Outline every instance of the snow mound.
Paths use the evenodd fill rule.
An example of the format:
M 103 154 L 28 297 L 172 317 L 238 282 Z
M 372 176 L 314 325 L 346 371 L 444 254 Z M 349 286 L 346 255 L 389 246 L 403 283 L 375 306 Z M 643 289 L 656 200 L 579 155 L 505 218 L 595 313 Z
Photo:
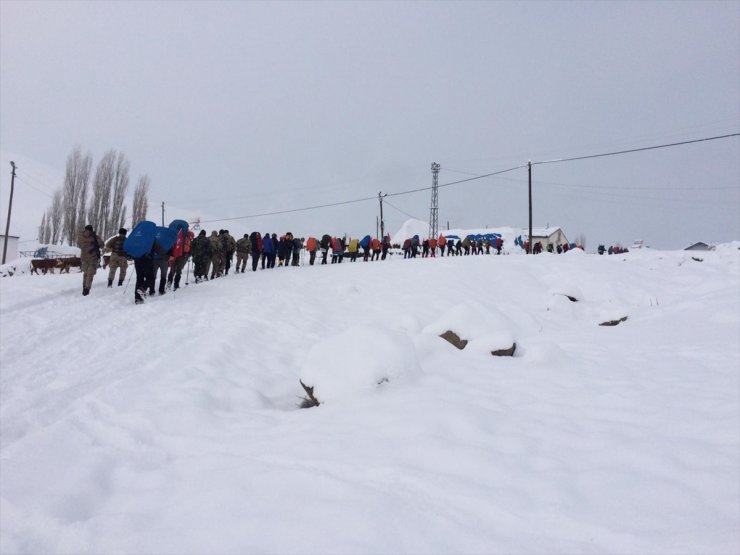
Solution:
M 454 307 L 443 315 L 437 320 L 424 328 L 423 333 L 439 335 L 449 330 L 458 335 L 461 339 L 468 340 L 468 347 L 477 352 L 490 351 L 509 348 L 514 342 L 512 331 L 515 327 L 509 318 L 498 310 L 489 308 L 487 309 L 467 301 Z
M 307 386 L 314 388 L 314 394 L 320 403 L 345 401 L 354 397 L 374 391 L 380 385 L 418 376 L 421 372 L 414 345 L 406 334 L 392 332 L 382 328 L 366 325 L 353 327 L 338 335 L 327 338 L 312 347 L 301 369 L 301 381 Z
M 429 223 L 414 219 L 408 219 L 396 233 L 392 235 L 392 243 L 402 244 L 407 239 L 417 235 L 422 239 L 428 238 L 429 228 Z
M 525 349 L 520 349 L 525 363 L 537 366 L 546 366 L 552 368 L 559 368 L 569 364 L 569 356 L 562 348 L 552 341 L 548 341 L 540 340 L 541 341 L 529 342 Z

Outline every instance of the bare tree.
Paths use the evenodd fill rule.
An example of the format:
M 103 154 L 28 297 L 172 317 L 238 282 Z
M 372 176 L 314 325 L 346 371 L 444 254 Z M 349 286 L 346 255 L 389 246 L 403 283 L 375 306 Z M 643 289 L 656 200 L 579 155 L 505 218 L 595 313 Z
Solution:
M 88 179 L 83 184 L 80 190 L 80 195 L 78 203 L 77 228 L 75 237 L 72 240 L 76 245 L 77 241 L 77 234 L 83 230 L 86 224 L 85 220 L 85 216 L 87 197 L 89 182 L 89 172 L 88 175 Z M 90 169 L 91 171 L 92 160 L 90 158 Z
M 92 225 L 96 232 L 100 233 L 107 238 L 107 234 L 105 229 L 108 217 L 110 203 L 109 202 L 113 180 L 114 168 L 116 154 L 115 150 L 108 150 L 104 155 L 97 165 L 93 182 L 91 202 L 88 208 L 88 214 L 87 219 L 88 223 Z
M 124 154 L 120 153 L 116 162 L 114 177 L 113 182 L 112 203 L 106 231 L 106 237 L 115 234 L 119 228 L 123 227 L 126 213 L 125 198 L 128 188 L 130 163 L 126 158 Z
M 62 226 L 63 212 L 63 193 L 61 187 L 55 191 L 53 196 L 52 205 L 47 218 L 47 223 L 50 227 L 50 242 L 57 245 L 61 240 L 63 232 Z
M 148 208 L 148 191 L 150 183 L 149 177 L 146 174 L 139 177 L 139 180 L 134 192 L 132 211 L 132 227 L 134 227 L 140 222 L 146 219 Z
M 126 224 L 125 224 L 127 212 L 127 208 L 124 204 L 121 211 L 120 220 L 118 225 L 118 229 L 125 227 Z
M 48 244 L 49 227 L 47 221 L 47 212 L 45 212 L 42 217 L 41 223 L 39 227 L 38 234 L 38 242 L 41 244 Z
M 78 233 L 84 226 L 85 208 L 87 189 L 91 171 L 92 161 L 90 154 L 83 155 L 78 145 L 67 158 L 63 197 L 63 235 L 70 246 L 76 243 Z

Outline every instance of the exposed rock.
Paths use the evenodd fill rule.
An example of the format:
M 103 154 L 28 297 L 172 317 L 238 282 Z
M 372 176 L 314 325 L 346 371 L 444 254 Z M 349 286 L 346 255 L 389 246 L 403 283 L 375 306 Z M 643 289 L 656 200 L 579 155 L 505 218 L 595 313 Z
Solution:
M 311 386 L 312 387 L 306 386 L 300 379 L 299 381 L 307 395 L 307 397 L 302 398 L 302 402 L 299 408 L 309 408 L 319 406 L 320 402 L 316 399 L 313 393 L 315 387 Z
M 448 330 L 439 336 L 447 341 L 453 345 L 460 350 L 464 349 L 468 342 L 468 341 L 460 338 L 457 334 L 450 330 Z
M 492 356 L 513 356 L 514 353 L 516 349 L 516 343 L 513 343 L 513 344 L 510 348 L 491 351 Z
M 602 326 L 615 326 L 622 322 L 626 321 L 629 317 L 625 316 L 624 317 L 614 320 L 603 322 L 598 325 Z
M 702 258 L 692 257 L 691 256 L 692 260 L 699 262 L 703 262 L 703 259 Z

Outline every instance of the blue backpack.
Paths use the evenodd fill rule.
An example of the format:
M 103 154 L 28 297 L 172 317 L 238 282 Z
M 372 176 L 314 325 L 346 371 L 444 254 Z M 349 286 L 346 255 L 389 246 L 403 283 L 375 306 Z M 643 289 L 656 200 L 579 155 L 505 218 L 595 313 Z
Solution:
M 140 221 L 134 228 L 125 240 L 123 247 L 127 255 L 133 258 L 139 258 L 147 254 L 151 251 L 155 238 L 157 227 L 155 223 L 150 221 Z
M 157 226 L 156 229 L 155 238 L 164 253 L 168 253 L 174 246 L 177 239 L 178 231 L 170 228 L 161 227 Z
M 183 231 L 183 235 L 187 234 L 189 227 L 189 223 L 184 220 L 176 219 L 169 223 L 168 228 L 175 231 L 176 233 L 181 230 Z
M 371 240 L 371 235 L 367 235 L 360 241 L 360 245 L 363 249 L 367 249 L 369 247 Z

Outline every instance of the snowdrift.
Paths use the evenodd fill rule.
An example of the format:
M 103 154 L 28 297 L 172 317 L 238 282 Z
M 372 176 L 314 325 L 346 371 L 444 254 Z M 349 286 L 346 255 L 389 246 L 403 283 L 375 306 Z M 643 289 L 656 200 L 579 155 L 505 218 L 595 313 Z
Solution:
M 738 553 L 740 510 L 740 287 L 740 251 L 732 244 L 694 259 L 690 253 L 647 251 L 616 256 L 476 256 L 282 268 L 232 275 L 133 304 L 133 287 L 107 289 L 105 276 L 98 272 L 89 297 L 80 296 L 81 274 L 0 278 L 0 553 L 111 553 Z M 302 411 L 300 379 L 311 383 L 323 404 Z M 437 336 L 451 327 L 470 339 L 462 351 Z M 492 357 L 490 349 L 516 340 L 514 357 Z M 598 326 L 603 316 L 629 316 L 615 327 Z

